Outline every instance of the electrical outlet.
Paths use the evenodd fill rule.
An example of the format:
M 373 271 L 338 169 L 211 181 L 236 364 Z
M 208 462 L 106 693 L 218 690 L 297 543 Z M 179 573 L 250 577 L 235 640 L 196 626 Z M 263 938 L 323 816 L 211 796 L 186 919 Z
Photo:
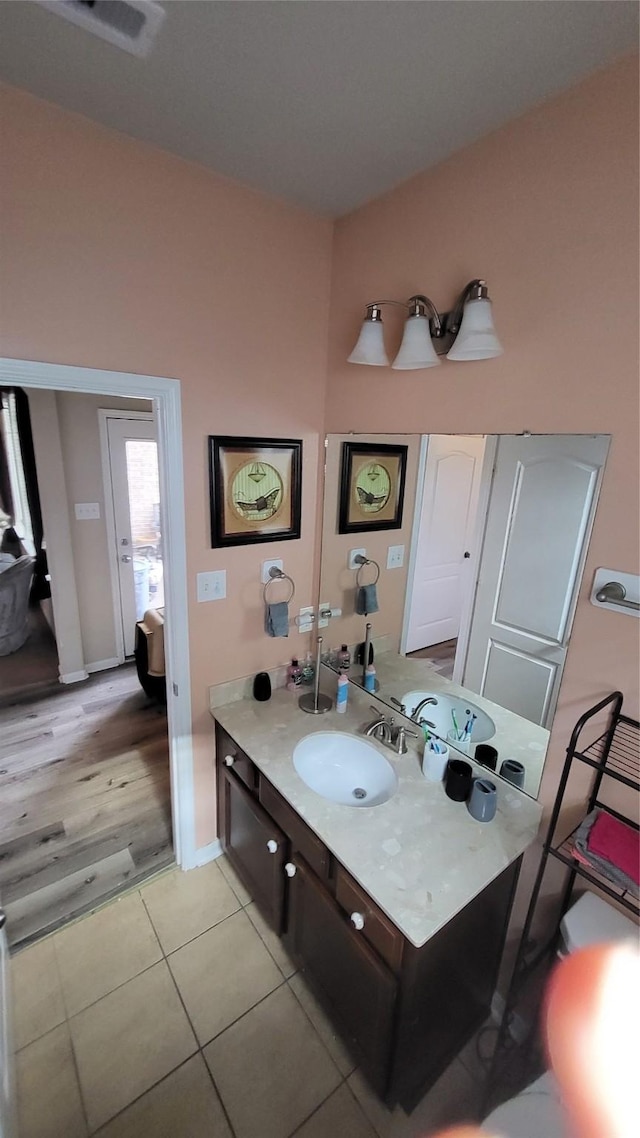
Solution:
M 314 612 L 313 606 L 302 607 L 299 612 L 299 617 L 297 623 L 299 633 L 306 633 L 311 632 L 313 628 Z
M 197 573 L 197 598 L 198 602 L 212 601 L 226 598 L 226 570 Z
M 74 507 L 76 520 L 94 520 L 100 518 L 100 508 L 99 503 L 96 502 L 92 503 L 75 503 Z
M 399 568 L 403 566 L 404 562 L 405 545 L 388 546 L 387 565 L 387 569 Z

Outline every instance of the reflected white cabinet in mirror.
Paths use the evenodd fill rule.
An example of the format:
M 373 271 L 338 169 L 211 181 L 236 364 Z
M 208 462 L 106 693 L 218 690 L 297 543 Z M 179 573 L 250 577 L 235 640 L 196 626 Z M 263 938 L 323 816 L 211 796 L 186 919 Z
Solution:
M 535 797 L 538 792 L 609 442 L 609 436 L 565 435 L 436 436 L 348 434 L 327 437 L 320 600 L 343 611 L 324 631 L 327 663 L 344 642 L 352 649 L 349 679 L 364 684 L 364 665 L 357 652 L 370 622 L 378 696 L 398 713 L 409 715 L 462 751 L 474 755 L 477 743 L 488 742 L 498 750 L 497 768 L 505 759 L 515 759 L 525 767 L 525 790 Z M 402 528 L 366 531 L 366 518 L 357 536 L 337 533 L 343 442 L 404 443 L 408 447 Z M 362 616 L 356 612 L 356 571 L 349 567 L 355 547 L 379 567 L 377 610 Z M 413 692 L 436 701 L 416 712 Z M 365 566 L 358 581 L 366 583 L 376 575 L 376 566 Z M 479 727 L 481 711 L 496 726 L 492 734 Z M 448 719 L 452 708 L 462 709 L 463 723 Z

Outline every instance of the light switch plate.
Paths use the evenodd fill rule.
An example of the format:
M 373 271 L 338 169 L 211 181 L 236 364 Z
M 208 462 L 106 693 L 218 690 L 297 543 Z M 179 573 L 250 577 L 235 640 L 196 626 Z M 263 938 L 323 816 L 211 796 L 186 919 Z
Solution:
M 404 563 L 405 545 L 388 546 L 387 565 L 387 569 L 401 568 Z
M 314 610 L 313 606 L 309 606 L 300 608 L 298 621 L 297 622 L 299 633 L 307 633 L 312 631 L 314 619 Z
M 197 598 L 198 602 L 202 602 L 222 599 L 226 599 L 226 570 L 197 573 Z
M 100 508 L 99 503 L 96 502 L 92 503 L 75 503 L 74 507 L 76 520 L 94 520 L 100 518 Z

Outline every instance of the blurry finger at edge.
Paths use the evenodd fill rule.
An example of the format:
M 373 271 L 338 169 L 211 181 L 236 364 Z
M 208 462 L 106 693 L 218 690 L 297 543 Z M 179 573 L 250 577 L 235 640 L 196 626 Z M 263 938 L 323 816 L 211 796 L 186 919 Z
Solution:
M 632 945 L 593 946 L 572 955 L 560 964 L 552 977 L 547 996 L 546 1031 L 551 1066 L 560 1084 L 564 1101 L 579 1138 L 631 1138 L 637 1134 L 636 1095 L 640 1054 L 640 955 Z

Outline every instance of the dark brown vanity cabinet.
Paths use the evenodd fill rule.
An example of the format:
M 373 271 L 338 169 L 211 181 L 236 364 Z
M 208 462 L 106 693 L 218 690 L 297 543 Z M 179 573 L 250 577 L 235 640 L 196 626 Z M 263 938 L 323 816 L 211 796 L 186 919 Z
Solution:
M 267 921 L 282 936 L 288 950 L 309 981 L 381 1098 L 410 1110 L 488 1016 L 497 976 L 520 859 L 512 864 L 419 949 L 410 943 L 223 729 L 216 724 L 219 834 L 223 849 Z

